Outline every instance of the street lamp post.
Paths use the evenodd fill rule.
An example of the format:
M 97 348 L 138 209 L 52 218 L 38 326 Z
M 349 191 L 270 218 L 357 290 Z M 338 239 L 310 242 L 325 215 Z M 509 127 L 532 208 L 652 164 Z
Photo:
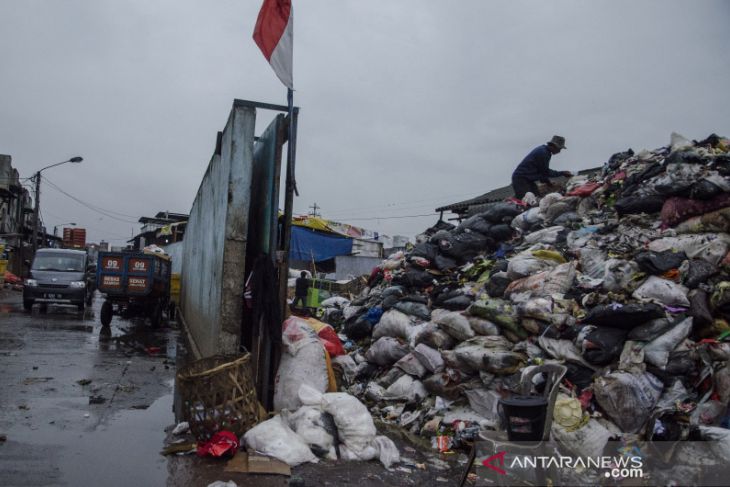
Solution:
M 79 163 L 83 161 L 83 157 L 76 156 L 64 161 L 44 167 L 36 172 L 34 176 L 35 184 L 35 203 L 33 223 L 33 236 L 32 240 L 33 246 L 33 254 L 34 256 L 38 248 L 38 234 L 39 212 L 40 183 L 41 181 L 41 172 L 47 169 L 67 163 Z

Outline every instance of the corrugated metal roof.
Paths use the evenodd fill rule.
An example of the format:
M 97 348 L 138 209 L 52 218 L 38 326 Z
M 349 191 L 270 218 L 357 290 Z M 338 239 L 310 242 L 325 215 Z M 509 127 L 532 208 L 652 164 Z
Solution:
M 459 202 L 444 206 L 435 209 L 436 212 L 447 211 L 460 214 L 465 213 L 473 206 L 479 205 L 483 205 L 504 200 L 514 196 L 513 187 L 510 185 L 492 190 L 480 196 Z M 578 171 L 578 175 L 585 175 L 594 173 L 600 171 L 600 167 Z M 562 184 L 569 179 L 561 176 L 561 177 L 551 179 Z

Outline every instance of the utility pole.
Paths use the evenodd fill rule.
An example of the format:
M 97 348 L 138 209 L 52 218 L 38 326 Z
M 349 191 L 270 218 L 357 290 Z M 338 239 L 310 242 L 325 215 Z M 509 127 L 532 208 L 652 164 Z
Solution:
M 308 214 L 311 216 L 316 217 L 320 216 L 317 212 L 318 209 L 320 209 L 322 208 L 318 206 L 316 202 L 311 206 L 309 206 L 313 211 Z
M 34 175 L 35 183 L 35 194 L 34 203 L 35 201 L 33 224 L 33 233 L 32 242 L 33 256 L 35 256 L 38 246 L 38 235 L 39 213 L 40 182 L 41 178 L 41 172 L 39 171 Z

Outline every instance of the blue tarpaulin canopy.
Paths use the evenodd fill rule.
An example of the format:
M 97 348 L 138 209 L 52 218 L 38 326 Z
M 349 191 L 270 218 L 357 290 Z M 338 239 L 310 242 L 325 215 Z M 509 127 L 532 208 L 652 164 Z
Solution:
M 353 239 L 330 233 L 326 233 L 320 232 L 304 227 L 293 225 L 291 231 L 290 259 L 302 261 L 309 261 L 313 260 L 317 262 L 328 260 L 340 255 L 348 255 L 352 254 Z

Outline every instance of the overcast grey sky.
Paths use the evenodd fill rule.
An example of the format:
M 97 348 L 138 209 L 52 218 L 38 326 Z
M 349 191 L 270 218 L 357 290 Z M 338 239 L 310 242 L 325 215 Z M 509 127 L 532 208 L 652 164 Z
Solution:
M 698 140 L 713 132 L 730 136 L 730 1 L 556 1 L 294 0 L 294 63 L 295 103 L 301 107 L 297 166 L 300 195 L 294 209 L 303 213 L 316 201 L 324 216 L 388 233 L 412 236 L 436 222 L 436 217 L 388 219 L 382 218 L 433 213 L 434 207 L 472 197 L 509 183 L 511 171 L 527 152 L 556 134 L 566 136 L 568 149 L 553 159 L 552 168 L 574 170 L 600 165 L 615 151 L 666 146 L 672 130 Z M 285 105 L 287 94 L 251 38 L 261 1 L 229 0 L 0 0 L 0 153 L 8 153 L 24 178 L 41 167 L 81 154 L 85 161 L 44 171 L 45 179 L 97 209 L 116 211 L 105 215 L 80 205 L 49 185 L 42 186 L 41 209 L 47 228 L 72 220 L 87 228 L 92 241 L 107 239 L 119 245 L 140 229 L 136 219 L 163 210 L 187 213 L 235 97 Z M 265 128 L 269 114 L 259 117 L 259 131 Z

